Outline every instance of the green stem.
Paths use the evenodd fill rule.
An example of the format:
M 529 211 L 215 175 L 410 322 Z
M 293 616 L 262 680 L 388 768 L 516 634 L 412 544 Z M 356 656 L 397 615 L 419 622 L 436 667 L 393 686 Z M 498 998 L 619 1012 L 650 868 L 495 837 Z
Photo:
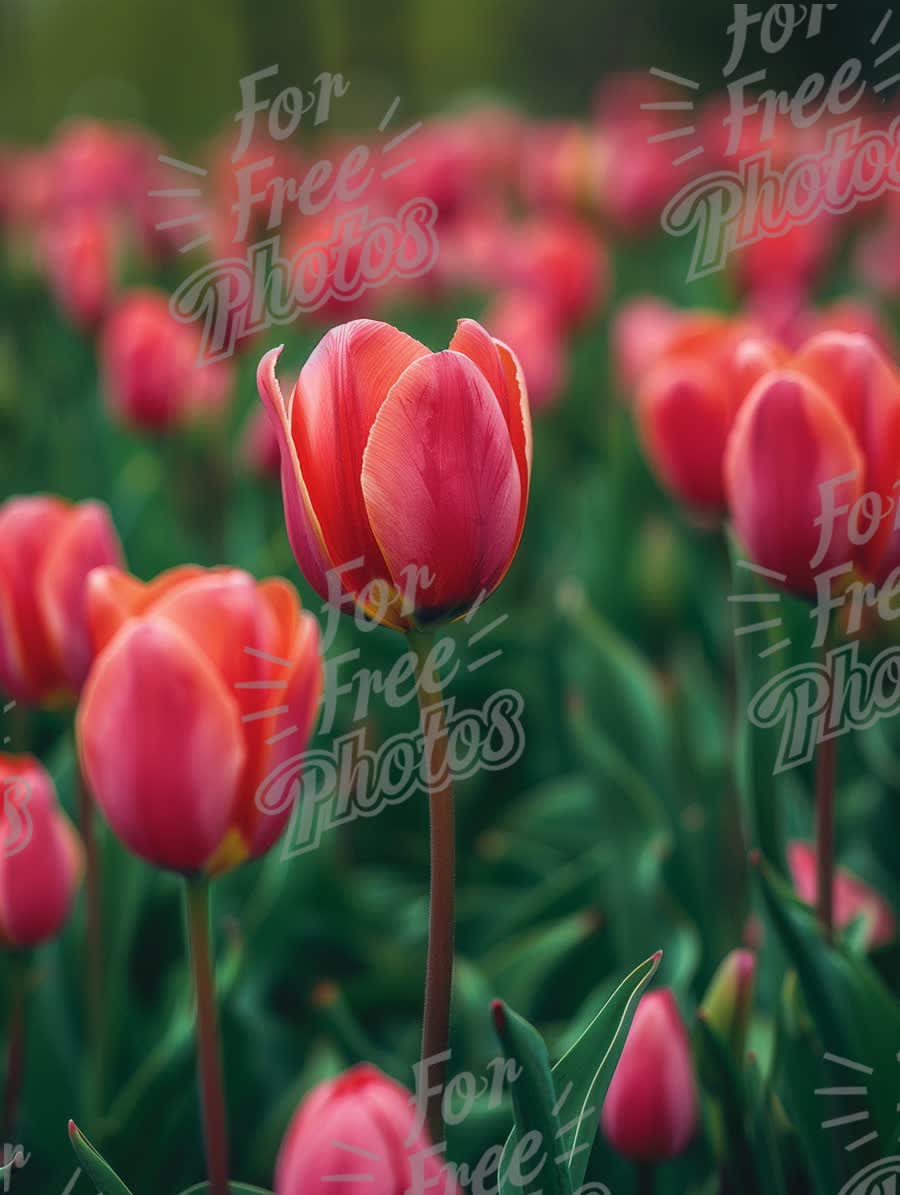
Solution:
M 26 1021 L 26 998 L 27 964 L 22 955 L 12 955 L 9 960 L 10 979 L 9 992 L 10 1002 L 8 1024 L 6 1074 L 0 1123 L 0 1140 L 10 1142 L 14 1140 L 24 1068 Z
M 417 659 L 418 695 L 422 718 L 423 747 L 429 786 L 430 842 L 430 899 L 422 1042 L 422 1061 L 435 1060 L 427 1069 L 434 1077 L 426 1107 L 426 1117 L 433 1145 L 444 1141 L 442 1106 L 447 1067 L 449 1033 L 454 954 L 455 842 L 453 791 L 447 761 L 447 726 L 440 679 L 430 658 L 431 637 L 420 632 L 411 632 L 407 638 Z
M 104 1009 L 102 905 L 102 865 L 97 841 L 96 816 L 93 800 L 79 768 L 77 768 L 78 806 L 79 829 L 85 852 L 86 913 L 86 934 L 87 940 L 85 985 L 90 1053 L 88 1114 L 93 1123 L 102 1112 L 104 1053 Z
M 816 806 L 817 914 L 827 941 L 833 941 L 834 931 L 833 889 L 834 885 L 834 813 L 836 754 L 837 747 L 836 738 L 823 738 L 818 743 L 816 755 Z M 832 699 L 830 694 L 824 714 L 823 734 L 828 734 Z M 827 663 L 827 640 L 822 651 Z
M 217 1014 L 209 941 L 210 899 L 210 885 L 206 878 L 186 880 L 185 893 L 189 944 L 196 1000 L 196 1029 L 198 1068 L 210 1195 L 228 1195 L 228 1145 Z
M 635 1185 L 636 1195 L 654 1195 L 655 1187 L 655 1167 L 653 1163 L 647 1162 L 637 1162 L 635 1165 Z

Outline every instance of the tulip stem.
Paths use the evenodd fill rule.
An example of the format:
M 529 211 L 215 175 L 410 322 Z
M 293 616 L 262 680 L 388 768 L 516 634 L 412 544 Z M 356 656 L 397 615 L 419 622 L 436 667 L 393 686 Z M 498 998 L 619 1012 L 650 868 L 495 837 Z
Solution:
M 186 879 L 185 891 L 188 934 L 196 999 L 196 1029 L 199 1082 L 202 1106 L 208 1177 L 211 1195 L 228 1195 L 228 1144 L 217 1013 L 209 939 L 210 903 L 210 886 L 207 878 Z
M 647 1162 L 637 1162 L 635 1165 L 635 1185 L 636 1195 L 654 1195 L 655 1187 L 655 1167 L 653 1163 Z
M 834 812 L 836 757 L 836 739 L 827 737 L 831 715 L 833 692 L 830 688 L 822 724 L 822 734 L 816 751 L 815 808 L 817 876 L 817 913 L 826 941 L 832 942 L 834 934 L 833 886 L 834 882 Z M 823 658 L 827 668 L 828 638 L 823 647 Z
M 448 739 L 441 681 L 431 657 L 432 636 L 412 631 L 407 638 L 417 660 L 417 690 L 421 713 L 422 742 L 429 788 L 430 842 L 430 897 L 422 1046 L 423 1073 L 429 1075 L 426 1117 L 433 1145 L 444 1141 L 443 1098 L 449 1052 L 449 1034 L 454 946 L 455 830 L 452 782 L 447 764 Z
M 8 963 L 10 973 L 6 1076 L 3 1095 L 2 1118 L 0 1125 L 0 1140 L 11 1143 L 14 1139 L 24 1067 L 26 1020 L 26 996 L 27 966 L 26 959 L 21 954 L 11 954 Z
M 103 954 L 101 864 L 97 841 L 94 803 L 79 767 L 77 771 L 79 829 L 85 853 L 86 915 L 86 994 L 90 1048 L 91 1046 L 89 1105 L 88 1113 L 95 1121 L 102 1111 L 103 1037 Z

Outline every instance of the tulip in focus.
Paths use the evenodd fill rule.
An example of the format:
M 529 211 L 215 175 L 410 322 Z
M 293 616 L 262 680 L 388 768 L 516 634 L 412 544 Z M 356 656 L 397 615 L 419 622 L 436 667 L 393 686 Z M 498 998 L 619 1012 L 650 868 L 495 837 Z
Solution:
M 93 656 L 87 616 L 85 587 L 88 575 L 95 567 L 122 563 L 122 550 L 106 506 L 96 502 L 70 503 L 52 496 L 13 497 L 0 506 L 0 689 L 16 699 L 34 705 L 54 704 L 77 694 L 83 685 Z
M 257 807 L 256 796 L 260 784 L 275 769 L 304 750 L 313 725 L 322 683 L 317 622 L 302 609 L 294 587 L 279 578 L 258 582 L 244 572 L 228 568 L 208 570 L 187 566 L 165 573 L 147 585 L 117 569 L 100 569 L 90 578 L 88 603 L 97 656 L 79 706 L 76 726 L 82 771 L 96 800 L 117 836 L 136 854 L 155 865 L 188 874 L 219 872 L 265 852 L 277 841 L 290 815 L 292 804 L 274 814 Z
M 835 868 L 833 892 L 835 926 L 842 929 L 859 917 L 864 918 L 866 946 L 870 949 L 892 942 L 896 936 L 896 919 L 890 906 L 880 894 L 846 869 Z M 815 907 L 818 887 L 816 853 L 813 845 L 795 840 L 788 845 L 788 862 L 795 890 L 802 901 Z
M 80 839 L 58 804 L 52 780 L 41 764 L 31 756 L 0 755 L 0 926 L 0 944 L 17 948 L 37 946 L 57 936 L 70 915 L 83 870 L 83 854 Z
M 288 535 L 298 564 L 317 594 L 335 603 L 348 593 L 369 617 L 400 630 L 460 617 L 501 582 L 516 552 L 524 524 L 531 468 L 531 426 L 525 382 L 514 354 L 471 319 L 460 321 L 448 351 L 435 353 L 391 325 L 361 319 L 330 330 L 307 361 L 287 402 L 274 373 L 281 348 L 266 353 L 257 372 L 259 391 L 278 432 L 281 452 L 282 485 Z
M 670 989 L 662 989 L 644 995 L 639 1004 L 603 1106 L 601 1124 L 608 1141 L 622 1156 L 638 1162 L 655 1163 L 676 1157 L 686 1149 L 695 1135 L 698 1122 L 698 1098 L 688 1035 Z
M 147 289 L 129 291 L 115 306 L 103 327 L 100 345 L 100 360 L 106 401 L 112 412 L 128 425 L 146 430 L 163 431 L 220 410 L 228 397 L 231 379 L 228 362 L 204 362 L 200 360 L 203 343 L 199 324 L 176 321 L 169 309 L 168 300 L 162 292 Z
M 459 1195 L 459 1187 L 441 1163 L 441 1155 L 432 1152 L 426 1129 L 417 1129 L 414 1099 L 408 1091 L 369 1064 L 360 1064 L 335 1079 L 320 1084 L 304 1099 L 289 1127 L 278 1156 L 274 1186 L 276 1195 L 397 1195 L 433 1191 L 440 1195 Z

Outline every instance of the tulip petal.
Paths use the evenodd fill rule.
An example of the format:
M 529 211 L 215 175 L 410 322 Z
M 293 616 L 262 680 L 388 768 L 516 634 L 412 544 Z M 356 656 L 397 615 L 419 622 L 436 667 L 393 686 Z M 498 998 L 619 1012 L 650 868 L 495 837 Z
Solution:
M 293 553 L 302 572 L 315 591 L 326 601 L 329 596 L 328 573 L 334 566 L 326 548 L 318 518 L 312 506 L 291 433 L 291 414 L 296 390 L 286 405 L 275 372 L 275 367 L 284 346 L 272 350 L 263 357 L 257 370 L 257 383 L 260 396 L 265 405 L 279 441 L 281 457 L 281 482 L 287 531 Z
M 77 716 L 80 761 L 91 790 L 116 834 L 138 855 L 157 865 L 188 873 L 200 870 L 226 834 L 246 756 L 237 703 L 205 654 L 169 619 L 152 615 L 127 623 L 97 659 L 87 681 Z
M 197 566 L 186 565 L 176 567 L 161 574 L 148 584 L 143 583 L 122 569 L 113 566 L 96 568 L 89 575 L 86 586 L 87 616 L 94 653 L 99 653 L 114 636 L 128 618 L 139 616 L 149 610 L 153 603 L 178 586 L 195 577 L 204 575 L 205 570 Z
M 482 372 L 464 355 L 449 350 L 414 361 L 392 388 L 372 428 L 363 462 L 362 485 L 370 522 L 393 577 L 421 621 L 458 616 L 484 592 L 491 593 L 508 566 L 517 542 L 523 490 L 507 426 L 494 394 Z
M 430 354 L 422 344 L 390 325 L 370 320 L 358 320 L 335 327 L 324 336 L 301 371 L 290 416 L 292 437 L 330 560 L 342 567 L 362 557 L 362 565 L 342 572 L 346 591 L 358 595 L 371 580 L 390 580 L 390 575 L 369 524 L 360 480 L 365 447 L 374 421 L 393 384 L 411 363 Z
M 52 544 L 42 564 L 37 593 L 49 639 L 53 643 L 69 684 L 77 692 L 81 689 L 94 655 L 87 614 L 86 580 L 93 568 L 118 564 L 123 560 L 122 549 L 107 508 L 101 503 L 85 502 L 71 509 L 65 523 Z

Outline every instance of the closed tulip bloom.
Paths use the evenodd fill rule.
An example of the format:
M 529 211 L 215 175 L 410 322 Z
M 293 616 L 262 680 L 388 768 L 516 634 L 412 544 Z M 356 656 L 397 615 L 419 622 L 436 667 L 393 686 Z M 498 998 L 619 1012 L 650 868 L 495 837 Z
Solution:
M 177 321 L 170 311 L 167 297 L 161 292 L 150 290 L 133 290 L 122 296 L 103 326 L 100 344 L 100 362 L 106 401 L 112 412 L 124 422 L 134 427 L 153 431 L 164 431 L 221 409 L 229 394 L 231 374 L 228 362 L 201 362 L 202 338 L 198 326 Z
M 95 567 L 122 562 L 122 550 L 106 506 L 96 502 L 70 503 L 52 496 L 13 497 L 0 506 L 0 689 L 21 701 L 36 705 L 53 704 L 76 696 L 86 677 L 93 655 L 87 617 L 85 589 L 87 576 Z
M 709 1022 L 729 1045 L 736 1060 L 742 1060 L 745 1040 L 751 1014 L 756 967 L 756 957 L 752 951 L 745 949 L 735 949 L 729 953 L 719 966 L 704 997 L 702 1007 Z
M 294 587 L 279 578 L 258 582 L 240 570 L 185 567 L 163 575 L 147 586 L 115 568 L 100 570 L 90 578 L 89 608 L 98 655 L 80 702 L 76 724 L 80 759 L 89 787 L 115 833 L 135 853 L 155 865 L 188 874 L 220 871 L 268 851 L 283 831 L 291 806 L 272 814 L 256 803 L 257 790 L 271 771 L 304 751 L 315 717 L 322 681 L 317 622 L 302 609 Z
M 723 468 L 726 447 L 737 413 L 753 383 L 780 361 L 779 349 L 742 328 L 710 319 L 683 329 L 639 383 L 635 408 L 645 449 L 661 480 L 679 499 L 695 509 L 714 512 L 725 509 L 726 498 Z
M 854 560 L 867 575 L 883 580 L 900 559 L 900 535 L 892 534 L 897 493 L 895 486 L 900 479 L 900 374 L 869 336 L 848 332 L 832 331 L 822 333 L 807 342 L 793 360 L 793 367 L 811 377 L 835 403 L 853 432 L 863 458 L 862 493 L 879 496 L 880 508 L 857 520 L 858 526 L 850 525 L 856 553 Z M 834 490 L 835 505 L 844 505 L 844 485 L 835 485 Z
M 349 593 L 370 617 L 400 630 L 459 617 L 499 584 L 515 555 L 524 524 L 531 465 L 531 431 L 526 388 L 515 355 L 472 320 L 461 320 L 448 351 L 435 353 L 390 325 L 361 319 L 330 330 L 307 361 L 286 403 L 274 372 L 281 349 L 271 350 L 261 361 L 257 375 L 260 394 L 276 427 L 280 441 L 282 485 L 288 533 L 297 562 L 313 588 L 325 599 Z
M 603 1106 L 601 1123 L 608 1141 L 624 1157 L 641 1162 L 659 1162 L 676 1157 L 686 1149 L 695 1135 L 698 1121 L 698 1097 L 687 1032 L 670 989 L 662 989 L 644 995 L 640 1002 Z
M 896 936 L 896 920 L 892 908 L 881 894 L 846 869 L 840 867 L 835 870 L 833 891 L 834 911 L 834 924 L 842 929 L 861 916 L 865 925 L 865 942 L 869 949 L 891 943 Z M 787 853 L 789 866 L 795 890 L 802 901 L 814 907 L 817 899 L 818 884 L 816 852 L 813 846 L 804 842 L 794 841 L 789 844 Z
M 766 375 L 756 384 L 739 412 L 726 451 L 725 471 L 729 508 L 739 540 L 755 563 L 779 575 L 782 583 L 789 591 L 810 597 L 815 596 L 817 575 L 854 559 L 846 520 L 835 520 L 831 535 L 822 535 L 823 489 L 840 477 L 849 476 L 839 495 L 852 507 L 862 492 L 864 461 L 853 432 L 833 400 L 809 376 L 793 370 L 778 369 Z
M 441 1164 L 441 1156 L 432 1153 L 426 1130 L 417 1131 L 416 1111 L 412 1094 L 369 1064 L 360 1064 L 336 1079 L 319 1084 L 303 1101 L 290 1124 L 279 1153 L 275 1176 L 275 1195 L 403 1195 L 407 1192 L 434 1191 L 442 1195 L 460 1195 L 458 1186 Z
M 0 943 L 16 947 L 34 947 L 57 936 L 69 918 L 83 869 L 83 852 L 78 835 L 58 805 L 52 780 L 40 763 L 31 756 L 0 755 L 0 792 L 2 799 L 0 810 Z
M 113 297 L 118 271 L 120 234 L 114 218 L 107 212 L 86 208 L 76 208 L 54 219 L 44 230 L 41 240 L 41 256 L 51 290 L 58 305 L 67 318 L 78 327 L 90 330 L 98 324 L 108 308 Z

